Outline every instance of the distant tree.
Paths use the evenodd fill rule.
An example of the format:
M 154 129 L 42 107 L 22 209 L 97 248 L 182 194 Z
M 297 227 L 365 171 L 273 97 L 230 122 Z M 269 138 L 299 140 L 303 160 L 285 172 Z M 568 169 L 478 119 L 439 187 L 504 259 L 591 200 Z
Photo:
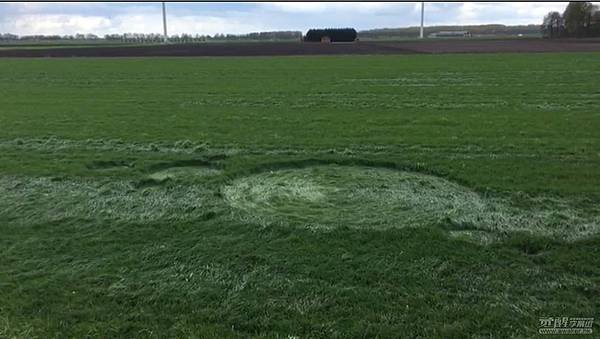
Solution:
M 545 17 L 541 29 L 543 36 L 552 38 L 565 36 L 581 38 L 584 37 L 600 37 L 600 11 L 598 6 L 594 5 L 590 2 L 569 2 L 562 16 L 557 12 L 550 12 Z
M 19 39 L 20 38 L 16 35 L 8 33 L 4 33 L 6 34 L 0 34 L 0 40 L 5 41 L 14 41 Z
M 564 33 L 564 22 L 562 17 L 559 12 L 554 11 L 549 13 L 544 17 L 544 21 L 542 25 L 542 32 L 545 37 L 554 38 L 561 37 Z
M 578 37 L 583 37 L 588 36 L 591 22 L 592 20 L 592 12 L 594 8 L 591 2 L 569 2 L 569 3 L 563 14 L 566 32 L 567 32 L 569 36 Z
M 600 36 L 600 7 L 596 6 L 592 6 L 592 12 L 590 26 L 590 30 L 591 36 L 595 36 L 596 37 Z

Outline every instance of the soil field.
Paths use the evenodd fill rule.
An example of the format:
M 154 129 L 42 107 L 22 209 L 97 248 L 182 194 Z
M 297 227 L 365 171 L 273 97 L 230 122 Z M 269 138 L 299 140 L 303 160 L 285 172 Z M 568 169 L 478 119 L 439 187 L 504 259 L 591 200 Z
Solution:
M 587 52 L 600 51 L 600 40 L 596 39 L 574 40 L 558 40 L 524 39 L 522 40 L 451 40 L 388 42 L 365 42 L 330 44 L 291 42 L 281 42 L 219 43 L 167 45 L 135 46 L 121 46 L 99 47 L 95 46 L 77 47 L 29 48 L 0 49 L 0 57 L 129 57 L 174 56 L 273 56 L 298 55 L 329 55 L 352 54 L 413 54 L 424 53 L 428 54 L 447 53 L 488 53 L 509 52 L 513 53 L 528 52 Z

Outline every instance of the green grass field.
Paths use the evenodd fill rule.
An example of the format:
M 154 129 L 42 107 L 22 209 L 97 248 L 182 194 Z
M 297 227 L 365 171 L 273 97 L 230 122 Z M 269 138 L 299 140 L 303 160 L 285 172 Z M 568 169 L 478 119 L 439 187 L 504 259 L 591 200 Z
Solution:
M 0 69 L 0 337 L 219 337 L 329 338 L 374 337 L 535 337 L 541 317 L 596 317 L 594 332 L 599 333 L 600 279 L 600 54 L 520 54 L 227 58 L 56 59 L 2 59 Z

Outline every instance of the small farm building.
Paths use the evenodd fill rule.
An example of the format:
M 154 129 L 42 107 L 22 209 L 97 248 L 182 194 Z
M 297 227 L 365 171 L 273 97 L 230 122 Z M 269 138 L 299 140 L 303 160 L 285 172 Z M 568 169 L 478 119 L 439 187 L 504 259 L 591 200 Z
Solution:
M 429 34 L 429 37 L 433 38 L 440 37 L 472 37 L 472 34 L 468 31 L 439 31 L 441 32 L 437 32 Z
M 304 42 L 322 42 L 326 43 L 333 42 L 353 42 L 357 40 L 357 33 L 355 29 L 351 28 L 344 28 L 340 29 L 310 29 L 304 37 Z

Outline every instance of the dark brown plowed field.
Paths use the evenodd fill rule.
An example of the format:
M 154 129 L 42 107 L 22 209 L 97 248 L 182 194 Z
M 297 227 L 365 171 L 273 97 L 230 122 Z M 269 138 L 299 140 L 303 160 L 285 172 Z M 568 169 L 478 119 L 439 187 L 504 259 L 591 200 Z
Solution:
M 600 39 L 566 40 L 522 39 L 524 40 L 454 40 L 387 42 L 364 42 L 332 44 L 292 42 L 246 43 L 215 43 L 170 45 L 99 47 L 74 47 L 19 49 L 0 49 L 0 57 L 127 57 L 190 56 L 270 56 L 303 55 L 370 54 L 408 54 L 423 53 L 427 54 L 446 53 L 475 53 L 524 52 L 587 52 L 600 51 Z

